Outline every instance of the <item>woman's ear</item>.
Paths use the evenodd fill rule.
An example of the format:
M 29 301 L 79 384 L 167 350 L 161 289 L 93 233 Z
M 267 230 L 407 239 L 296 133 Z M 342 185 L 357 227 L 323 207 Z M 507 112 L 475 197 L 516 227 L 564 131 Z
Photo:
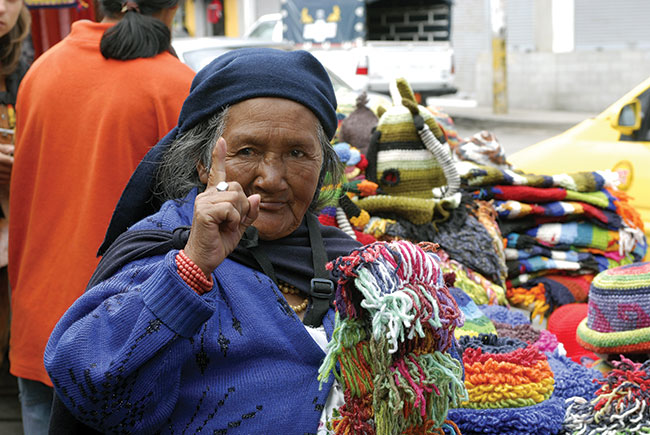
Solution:
M 202 162 L 198 162 L 196 166 L 200 181 L 204 184 L 207 185 L 209 174 L 209 169 L 204 166 Z

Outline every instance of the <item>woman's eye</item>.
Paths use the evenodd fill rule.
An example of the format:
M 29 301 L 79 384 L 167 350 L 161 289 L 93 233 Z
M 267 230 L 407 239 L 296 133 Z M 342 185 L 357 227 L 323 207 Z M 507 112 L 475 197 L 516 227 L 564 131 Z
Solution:
M 242 155 L 246 156 L 254 154 L 253 153 L 253 149 L 249 147 L 248 148 L 244 148 L 240 149 L 237 153 L 238 155 Z
M 290 152 L 290 155 L 293 157 L 302 157 L 306 154 L 301 150 L 295 149 Z

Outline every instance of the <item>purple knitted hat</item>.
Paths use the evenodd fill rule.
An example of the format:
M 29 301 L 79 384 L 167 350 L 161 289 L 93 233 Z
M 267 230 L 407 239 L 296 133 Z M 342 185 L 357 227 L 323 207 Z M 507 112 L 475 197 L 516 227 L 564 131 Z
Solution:
M 590 287 L 588 307 L 588 316 L 577 326 L 577 341 L 585 348 L 594 352 L 610 354 L 619 353 L 650 353 L 650 262 L 635 263 L 606 270 L 598 274 L 594 279 Z

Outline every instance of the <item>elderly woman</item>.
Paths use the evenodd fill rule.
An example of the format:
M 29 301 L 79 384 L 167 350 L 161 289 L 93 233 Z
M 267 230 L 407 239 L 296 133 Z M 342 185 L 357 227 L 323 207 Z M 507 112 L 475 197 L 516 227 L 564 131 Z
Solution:
M 317 375 L 333 325 L 332 288 L 324 264 L 359 245 L 336 228 L 320 226 L 312 211 L 318 206 L 319 188 L 327 172 L 336 177 L 341 169 L 329 141 L 336 129 L 336 98 L 324 67 L 305 51 L 286 52 L 272 49 L 246 49 L 227 53 L 211 63 L 196 76 L 176 127 L 145 157 L 124 192 L 108 232 L 106 246 L 123 228 L 130 227 L 104 256 L 88 290 L 63 316 L 52 334 L 45 353 L 45 364 L 60 399 L 78 420 L 99 431 L 129 433 L 180 432 L 315 434 L 331 389 L 331 383 L 320 389 Z M 165 200 L 157 212 L 135 223 L 146 209 Z M 162 237 L 164 243 L 156 245 L 153 234 Z

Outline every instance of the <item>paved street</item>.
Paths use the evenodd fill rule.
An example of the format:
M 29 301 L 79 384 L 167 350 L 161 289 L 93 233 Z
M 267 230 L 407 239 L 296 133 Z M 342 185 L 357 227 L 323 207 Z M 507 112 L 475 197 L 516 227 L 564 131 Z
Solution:
M 508 156 L 528 146 L 561 133 L 585 119 L 597 115 L 593 113 L 554 111 L 541 111 L 512 109 L 506 114 L 494 114 L 491 107 L 476 107 L 471 104 L 473 102 L 452 97 L 427 99 L 427 104 L 439 107 L 452 117 L 461 138 L 469 137 L 482 130 L 487 130 L 495 134 L 498 141 Z

